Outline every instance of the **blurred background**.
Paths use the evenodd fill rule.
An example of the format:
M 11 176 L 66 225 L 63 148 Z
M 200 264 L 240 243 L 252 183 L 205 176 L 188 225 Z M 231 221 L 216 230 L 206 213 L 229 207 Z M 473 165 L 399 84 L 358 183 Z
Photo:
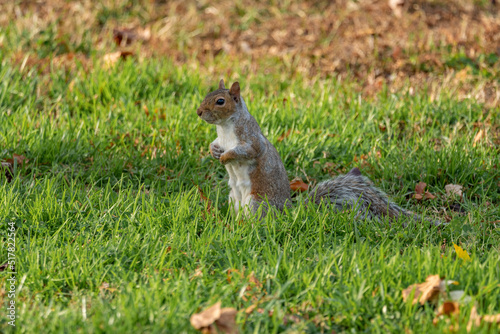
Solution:
M 497 107 L 500 100 L 499 84 L 500 30 L 499 5 L 493 0 L 429 0 L 271 1 L 242 0 L 220 1 L 192 1 L 188 0 L 154 1 L 114 0 L 82 1 L 49 0 L 45 1 L 11 1 L 0 3 L 0 56 L 24 68 L 35 68 L 43 74 L 60 68 L 70 73 L 76 65 L 90 70 L 97 62 L 109 67 L 125 58 L 140 62 L 152 57 L 167 58 L 175 63 L 187 66 L 209 78 L 227 75 L 248 77 L 255 73 L 268 74 L 283 82 L 295 80 L 315 80 L 329 77 L 348 78 L 365 97 L 375 96 L 381 89 L 406 90 L 411 94 L 420 89 L 426 89 L 433 98 L 445 88 L 459 99 L 473 98 L 489 107 Z

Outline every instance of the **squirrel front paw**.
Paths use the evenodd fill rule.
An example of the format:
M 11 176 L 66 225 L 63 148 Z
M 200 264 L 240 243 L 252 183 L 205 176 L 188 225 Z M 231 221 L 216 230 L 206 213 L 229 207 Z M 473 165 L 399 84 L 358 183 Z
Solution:
M 224 165 L 228 163 L 229 162 L 229 158 L 230 158 L 229 154 L 225 153 L 221 155 L 219 160 L 222 165 Z
M 215 144 L 211 144 L 210 147 L 210 152 L 213 158 L 219 160 L 220 160 L 221 155 L 224 153 L 224 150 L 219 146 Z

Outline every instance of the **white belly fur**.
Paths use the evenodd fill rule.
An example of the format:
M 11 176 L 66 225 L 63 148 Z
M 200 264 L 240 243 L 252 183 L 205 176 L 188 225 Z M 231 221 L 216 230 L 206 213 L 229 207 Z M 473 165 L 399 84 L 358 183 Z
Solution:
M 240 208 L 243 208 L 245 212 L 247 211 L 251 200 L 251 182 L 249 174 L 249 165 L 244 163 L 235 162 L 226 164 L 226 169 L 229 175 L 229 185 L 231 189 L 229 200 L 234 207 L 236 213 L 238 213 Z M 217 125 L 218 138 L 217 139 L 217 144 L 226 151 L 230 150 L 238 145 L 238 141 L 234 129 L 234 125 L 229 124 L 227 125 Z

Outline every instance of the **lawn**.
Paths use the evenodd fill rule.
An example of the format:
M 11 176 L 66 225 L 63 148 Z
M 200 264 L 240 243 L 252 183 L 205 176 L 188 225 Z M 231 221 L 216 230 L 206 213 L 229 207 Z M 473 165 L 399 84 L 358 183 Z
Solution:
M 345 332 L 440 333 L 452 330 L 465 333 L 473 306 L 480 315 L 500 314 L 500 108 L 490 100 L 474 98 L 479 88 L 498 84 L 498 62 L 470 64 L 431 73 L 440 79 L 438 90 L 431 79 L 416 89 L 411 79 L 401 81 L 398 87 L 347 71 L 341 76 L 285 70 L 288 65 L 273 56 L 255 60 L 262 67 L 255 69 L 233 55 L 220 55 L 204 62 L 194 57 L 181 62 L 169 57 L 132 55 L 111 63 L 102 60 L 106 51 L 90 48 L 85 60 L 71 56 L 71 66 L 60 66 L 59 44 L 33 42 L 9 22 L 1 32 L 0 63 L 0 161 L 12 160 L 14 178 L 3 171 L 0 176 L 0 216 L 3 245 L 0 263 L 8 262 L 8 226 L 16 226 L 16 327 L 11 326 L 7 317 L 7 271 L 0 273 L 1 333 L 195 333 L 189 317 L 216 303 L 237 309 L 236 324 L 241 333 L 338 333 Z M 351 212 L 335 214 L 323 207 L 303 207 L 304 194 L 294 194 L 292 210 L 263 221 L 233 217 L 229 211 L 227 177 L 224 167 L 209 156 L 208 145 L 216 136 L 215 128 L 197 118 L 196 110 L 206 93 L 216 88 L 219 79 L 240 82 L 243 98 L 265 134 L 278 150 L 291 180 L 299 177 L 309 186 L 357 167 L 402 207 L 448 223 L 439 227 L 416 221 L 403 228 L 401 222 L 355 220 Z M 413 284 L 423 282 L 431 274 L 458 282 L 447 286 L 446 291 L 464 291 L 458 316 L 433 322 L 438 308 L 446 298 L 422 305 L 403 300 L 402 291 Z M 415 186 L 423 181 L 434 199 L 414 199 Z M 444 187 L 450 184 L 463 186 L 463 196 L 449 196 Z M 452 81 L 464 82 L 465 75 L 471 88 L 466 98 Z M 471 260 L 459 259 L 454 244 L 466 250 Z M 484 323 L 473 332 L 495 332 L 496 328 Z M 448 59 L 463 59 L 460 51 L 448 49 Z M 8 46 L 19 42 L 17 51 Z

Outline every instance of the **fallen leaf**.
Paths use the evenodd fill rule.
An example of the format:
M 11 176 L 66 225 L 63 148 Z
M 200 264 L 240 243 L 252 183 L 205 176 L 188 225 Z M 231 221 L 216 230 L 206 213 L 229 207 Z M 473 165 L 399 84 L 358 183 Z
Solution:
M 291 129 L 290 129 L 285 133 L 284 133 L 278 137 L 277 141 L 280 142 L 281 142 L 285 139 L 288 138 L 291 133 Z
M 227 272 L 227 279 L 228 283 L 231 283 L 231 279 L 232 273 L 236 273 L 240 275 L 241 278 L 245 277 L 244 276 L 239 270 L 235 269 L 229 269 Z
M 463 193 L 462 191 L 463 187 L 464 186 L 452 184 L 449 184 L 445 186 L 446 195 L 448 198 L 452 198 L 456 196 L 458 196 L 462 201 Z
M 8 262 L 5 263 L 1 265 L 0 266 L 0 271 L 3 271 L 8 268 Z
M 197 268 L 195 271 L 195 273 L 191 276 L 191 280 L 197 277 L 202 277 L 203 275 L 202 269 L 201 268 Z
M 465 261 L 472 261 L 466 250 L 463 249 L 459 246 L 454 243 L 453 245 L 457 254 L 458 258 L 460 258 L 464 260 Z
M 116 51 L 118 52 L 109 53 L 105 55 L 104 54 L 103 60 L 104 64 L 104 68 L 108 69 L 112 67 L 121 59 L 125 59 L 133 55 L 133 53 L 128 51 Z
M 300 192 L 304 192 L 307 191 L 309 186 L 302 181 L 303 180 L 299 178 L 295 178 L 290 182 L 290 186 L 291 190 Z
M 436 196 L 427 191 L 426 191 L 423 197 L 425 199 L 435 199 L 436 197 Z
M 467 331 L 469 332 L 471 331 L 473 327 L 480 327 L 482 322 L 493 324 L 500 325 L 500 314 L 490 315 L 485 315 L 481 316 L 478 314 L 476 306 L 473 306 L 467 327 Z
M 422 182 L 420 182 L 416 185 L 415 190 L 416 194 L 418 194 L 422 195 L 424 192 L 426 185 L 426 183 Z
M 476 135 L 475 136 L 473 140 L 473 147 L 476 147 L 477 143 L 478 143 L 483 140 L 486 136 L 486 130 L 480 129 Z
M 447 301 L 446 301 L 438 308 L 438 312 L 437 316 L 444 315 L 451 316 L 449 315 L 455 314 L 459 314 L 459 305 L 457 302 Z
M 424 283 L 414 284 L 403 290 L 402 293 L 405 303 L 415 289 L 415 293 L 411 304 L 415 304 L 418 302 L 423 305 L 426 301 L 434 302 L 438 298 L 440 294 L 445 294 L 445 286 L 449 284 L 453 284 L 457 282 L 451 281 L 445 281 L 440 278 L 439 275 L 429 275 Z
M 207 210 L 210 214 L 212 210 L 212 201 L 208 198 L 207 197 L 204 193 L 200 186 L 197 186 L 198 191 L 202 200 L 203 201 L 207 202 Z
M 6 159 L 6 162 L 10 164 L 11 166 L 15 166 L 14 165 L 16 161 L 18 165 L 23 165 L 26 161 L 26 163 L 30 161 L 25 157 L 26 156 L 16 154 L 14 153 L 12 158 L 10 159 Z
M 205 333 L 216 333 L 220 332 L 225 333 L 238 333 L 235 320 L 236 314 L 236 309 L 232 308 L 221 308 L 221 302 L 217 302 L 217 303 L 199 313 L 193 314 L 190 319 L 191 325 L 196 329 Z
M 390 7 L 396 17 L 398 17 L 398 18 L 402 16 L 403 9 L 405 2 L 405 0 L 388 0 L 389 7 Z
M 427 199 L 434 199 L 435 197 L 436 196 L 427 191 L 425 191 L 425 188 L 427 184 L 423 182 L 419 182 L 415 187 L 415 193 L 413 196 L 413 198 L 418 200 Z
M 7 162 L 2 162 L 1 165 L 1 169 L 3 170 L 8 182 L 10 183 L 12 180 L 14 173 L 13 174 L 13 169 L 11 164 Z
M 436 316 L 433 320 L 433 323 L 435 327 L 439 321 L 440 320 L 444 318 L 444 316 L 456 318 L 454 319 L 458 320 L 459 313 L 459 304 L 456 302 L 449 301 L 445 301 L 438 309 Z M 450 331 L 454 331 L 455 328 L 458 329 L 457 325 L 455 325 Z M 450 319 L 446 319 L 447 323 L 449 323 Z M 455 323 L 457 322 L 456 320 Z
M 128 45 L 137 40 L 141 40 L 145 41 L 149 40 L 151 36 L 151 32 L 149 28 L 144 29 L 122 28 L 113 28 L 113 38 L 115 42 L 118 46 L 124 46 Z
M 255 284 L 256 287 L 261 288 L 262 288 L 262 284 L 255 276 L 253 270 L 248 277 L 249 281 L 254 284 Z
M 473 306 L 471 310 L 471 315 L 470 313 L 469 321 L 467 327 L 467 332 L 469 332 L 471 331 L 473 326 L 478 327 L 480 326 L 481 322 L 481 318 L 478 313 L 477 310 L 476 306 Z

